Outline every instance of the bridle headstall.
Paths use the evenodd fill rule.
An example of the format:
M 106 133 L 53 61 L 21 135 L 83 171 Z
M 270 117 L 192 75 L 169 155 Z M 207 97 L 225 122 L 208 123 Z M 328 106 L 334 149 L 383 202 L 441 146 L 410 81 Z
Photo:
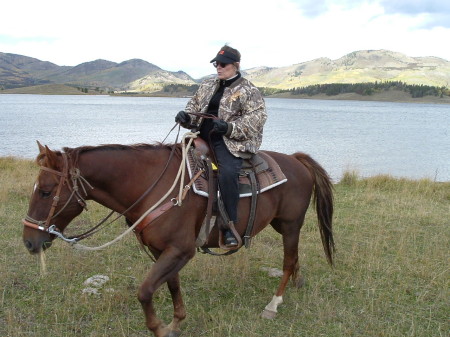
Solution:
M 22 220 L 23 224 L 28 227 L 53 234 L 66 241 L 72 243 L 78 241 L 78 238 L 65 238 L 55 224 L 51 224 L 52 220 L 64 211 L 75 196 L 78 202 L 82 208 L 87 210 L 87 204 L 79 189 L 80 185 L 86 198 L 88 194 L 85 185 L 91 189 L 94 189 L 85 178 L 81 176 L 81 171 L 77 168 L 73 168 L 69 169 L 67 154 L 62 151 L 63 165 L 63 171 L 58 171 L 41 165 L 39 170 L 48 172 L 59 177 L 59 183 L 48 215 L 45 221 L 35 219 L 28 215 Z M 61 191 L 64 185 L 67 185 L 71 193 L 65 204 L 61 208 L 57 213 L 56 210 L 60 200 Z M 68 182 L 70 178 L 72 183 Z

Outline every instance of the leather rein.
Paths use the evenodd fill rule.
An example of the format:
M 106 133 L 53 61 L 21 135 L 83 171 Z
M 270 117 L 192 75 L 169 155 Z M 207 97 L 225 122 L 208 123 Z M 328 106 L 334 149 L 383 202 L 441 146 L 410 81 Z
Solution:
M 78 168 L 73 168 L 69 169 L 67 154 L 62 151 L 63 165 L 62 172 L 44 166 L 40 166 L 40 170 L 46 171 L 59 177 L 59 184 L 48 215 L 45 221 L 35 219 L 27 215 L 21 222 L 27 227 L 52 234 L 69 243 L 76 243 L 86 238 L 91 236 L 98 231 L 100 226 L 104 224 L 112 215 L 115 211 L 111 211 L 105 218 L 92 228 L 80 235 L 67 238 L 62 234 L 60 230 L 55 224 L 51 224 L 51 221 L 64 211 L 76 194 L 78 198 L 77 201 L 83 208 L 87 210 L 87 204 L 85 200 L 81 195 L 79 191 L 79 185 L 82 189 L 86 198 L 88 194 L 84 185 L 85 183 L 90 189 L 94 189 L 82 175 Z M 166 171 L 173 157 L 176 146 L 173 145 L 169 157 L 162 171 L 159 176 L 155 181 L 131 206 L 108 223 L 108 225 L 114 222 L 131 210 L 150 193 L 161 179 Z M 55 214 L 56 209 L 60 200 L 62 186 L 67 184 L 72 193 L 61 209 Z M 72 184 L 68 183 L 71 179 Z

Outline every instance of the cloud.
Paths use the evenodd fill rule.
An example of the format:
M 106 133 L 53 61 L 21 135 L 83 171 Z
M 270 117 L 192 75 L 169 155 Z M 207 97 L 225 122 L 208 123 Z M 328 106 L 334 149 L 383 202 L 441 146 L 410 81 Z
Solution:
M 444 42 L 450 34 L 448 15 L 448 5 L 432 0 L 428 5 L 412 1 L 412 8 L 402 1 L 317 0 L 229 0 L 226 4 L 202 0 L 171 0 L 156 2 L 145 0 L 124 1 L 80 0 L 63 3 L 55 0 L 8 1 L 2 4 L 2 13 L 20 13 L 20 15 L 3 15 L 0 21 L 0 51 L 25 55 L 62 65 L 73 65 L 98 59 L 120 62 L 133 58 L 140 58 L 167 70 L 173 71 L 184 70 L 195 79 L 215 72 L 209 62 L 225 42 L 242 51 L 242 69 L 263 66 L 279 67 L 307 61 L 320 57 L 338 58 L 356 50 L 371 49 L 388 49 L 412 56 L 437 56 L 450 59 L 450 52 Z
M 395 1 L 389 0 L 381 0 L 380 3 L 385 10 L 385 14 L 398 14 L 412 16 L 419 16 L 421 15 L 425 17 L 425 22 L 419 27 L 422 28 L 445 27 L 450 28 L 450 2 L 439 0 L 429 0 L 425 1 L 421 0 L 399 0 Z
M 361 7 L 367 4 L 377 5 L 384 9 L 384 14 L 389 15 L 401 15 L 413 17 L 417 17 L 421 16 L 425 18 L 425 22 L 419 28 L 431 28 L 439 26 L 444 27 L 450 27 L 450 2 L 439 0 L 379 0 L 372 1 L 350 0 L 293 0 L 304 16 L 311 18 L 315 18 L 337 8 L 350 11 L 355 8 Z
M 380 3 L 385 9 L 387 13 L 404 14 L 410 14 L 433 13 L 442 13 L 446 12 L 448 14 L 450 11 L 450 3 L 445 1 L 439 0 L 429 0 L 425 1 L 421 0 L 399 0 L 395 1 L 389 0 L 381 0 Z

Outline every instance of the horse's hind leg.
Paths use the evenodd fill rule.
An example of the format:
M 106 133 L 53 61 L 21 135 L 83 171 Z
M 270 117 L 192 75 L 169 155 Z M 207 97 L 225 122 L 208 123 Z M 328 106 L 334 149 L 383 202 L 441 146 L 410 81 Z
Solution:
M 277 313 L 277 308 L 283 301 L 282 297 L 284 293 L 290 277 L 291 277 L 296 286 L 301 286 L 301 278 L 299 273 L 298 250 L 298 246 L 300 230 L 303 223 L 304 215 L 298 221 L 290 222 L 283 222 L 273 221 L 271 225 L 278 232 L 282 234 L 284 251 L 283 268 L 283 275 L 278 288 L 270 303 L 265 308 L 262 314 L 262 318 L 274 319 Z

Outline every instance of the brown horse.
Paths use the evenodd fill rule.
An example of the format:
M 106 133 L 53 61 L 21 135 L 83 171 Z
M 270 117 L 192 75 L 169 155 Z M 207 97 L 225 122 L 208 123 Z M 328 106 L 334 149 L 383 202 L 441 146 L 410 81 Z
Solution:
M 41 169 L 32 195 L 23 233 L 24 244 L 30 253 L 37 253 L 49 247 L 56 236 L 61 236 L 70 221 L 82 212 L 86 200 L 93 200 L 118 213 L 126 212 L 126 220 L 133 223 L 166 193 L 174 180 L 182 160 L 181 145 L 106 145 L 94 147 L 65 148 L 61 151 L 53 151 L 39 144 L 40 152 L 36 160 Z M 275 316 L 290 277 L 296 286 L 300 285 L 298 254 L 299 233 L 313 194 L 322 242 L 328 262 L 332 265 L 334 248 L 332 228 L 333 201 L 331 181 L 324 169 L 308 155 L 301 153 L 287 155 L 274 152 L 266 152 L 275 159 L 287 178 L 287 182 L 259 195 L 253 234 L 257 234 L 269 224 L 282 236 L 284 250 L 283 275 L 277 291 L 264 311 L 263 316 L 271 318 Z M 141 232 L 139 238 L 155 257 L 156 261 L 138 291 L 138 298 L 143 307 L 147 327 L 158 337 L 179 336 L 181 322 L 185 319 L 186 313 L 180 290 L 179 272 L 196 253 L 196 239 L 206 212 L 207 199 L 189 191 L 180 207 L 172 207 Z M 167 326 L 156 316 L 153 303 L 153 294 L 163 283 L 167 283 L 173 301 L 174 313 L 172 322 Z M 241 198 L 239 205 L 240 219 L 235 229 L 243 236 L 249 215 L 250 198 Z M 217 247 L 218 231 L 214 229 L 209 239 L 208 247 Z M 174 191 L 165 201 L 177 196 Z M 152 184 L 151 193 L 145 193 Z M 185 178 L 184 185 L 190 180 Z

